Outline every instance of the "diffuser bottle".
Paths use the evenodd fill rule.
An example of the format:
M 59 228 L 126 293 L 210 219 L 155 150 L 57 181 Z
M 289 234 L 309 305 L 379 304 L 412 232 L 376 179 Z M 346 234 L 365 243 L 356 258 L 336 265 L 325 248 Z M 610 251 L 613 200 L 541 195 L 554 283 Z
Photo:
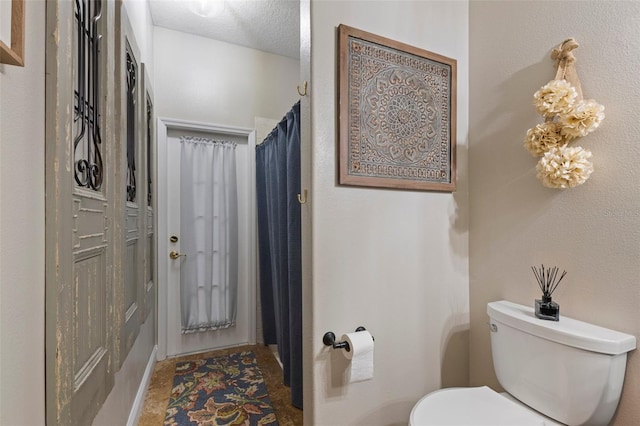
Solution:
M 559 305 L 552 301 L 552 295 L 566 274 L 564 270 L 558 279 L 558 267 L 549 268 L 545 268 L 543 264 L 539 269 L 532 267 L 533 272 L 535 276 L 539 286 L 542 291 L 542 299 L 535 299 L 535 313 L 536 317 L 544 320 L 559 321 Z
M 559 321 L 559 317 L 560 307 L 557 303 L 553 301 L 550 295 L 544 295 L 543 293 L 542 299 L 535 299 L 535 313 L 536 317 L 546 320 Z

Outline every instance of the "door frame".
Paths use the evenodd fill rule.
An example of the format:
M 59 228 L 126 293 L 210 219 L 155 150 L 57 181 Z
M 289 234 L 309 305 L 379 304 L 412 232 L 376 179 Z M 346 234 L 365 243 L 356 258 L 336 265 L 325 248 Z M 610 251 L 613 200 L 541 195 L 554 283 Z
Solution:
M 157 289 L 157 307 L 158 341 L 157 360 L 167 359 L 168 305 L 168 272 L 170 263 L 165 248 L 168 238 L 168 201 L 167 146 L 169 130 L 178 130 L 207 132 L 247 137 L 249 151 L 254 152 L 256 143 L 254 129 L 161 117 L 157 117 L 157 166 L 156 171 L 157 193 L 157 236 L 156 243 L 158 284 Z M 249 280 L 249 324 L 255 325 L 249 327 L 249 343 L 256 343 L 256 301 L 257 279 L 256 256 L 257 241 L 256 222 L 255 158 L 249 154 L 249 180 L 254 183 L 249 190 L 249 222 L 254 225 L 248 228 L 249 240 L 255 243 L 249 246 L 248 272 Z

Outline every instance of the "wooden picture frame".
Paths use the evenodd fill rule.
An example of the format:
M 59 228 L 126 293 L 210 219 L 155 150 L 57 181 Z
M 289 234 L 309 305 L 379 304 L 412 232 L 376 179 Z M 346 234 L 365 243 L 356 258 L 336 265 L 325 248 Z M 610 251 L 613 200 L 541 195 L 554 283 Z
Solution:
M 453 192 L 456 188 L 456 105 L 457 61 L 453 59 L 396 41 L 343 25 L 338 26 L 339 51 L 339 84 L 338 88 L 339 114 L 339 184 L 376 187 Z
M 24 48 L 25 26 L 25 0 L 12 0 L 11 7 L 11 36 L 10 47 L 0 39 L 0 63 L 24 67 Z

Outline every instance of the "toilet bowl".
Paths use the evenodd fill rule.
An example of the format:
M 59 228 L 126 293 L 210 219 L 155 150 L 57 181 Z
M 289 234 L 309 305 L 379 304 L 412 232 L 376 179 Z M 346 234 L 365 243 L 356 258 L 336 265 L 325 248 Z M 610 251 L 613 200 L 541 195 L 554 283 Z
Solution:
M 619 402 L 626 366 L 627 353 L 636 348 L 636 340 L 634 336 L 564 317 L 557 322 L 541 320 L 535 317 L 533 308 L 504 301 L 487 304 L 490 325 L 493 363 L 498 380 L 506 392 L 501 394 L 487 387 L 442 389 L 428 394 L 416 403 L 410 415 L 410 426 L 445 425 L 539 426 L 544 425 L 607 425 L 611 420 Z

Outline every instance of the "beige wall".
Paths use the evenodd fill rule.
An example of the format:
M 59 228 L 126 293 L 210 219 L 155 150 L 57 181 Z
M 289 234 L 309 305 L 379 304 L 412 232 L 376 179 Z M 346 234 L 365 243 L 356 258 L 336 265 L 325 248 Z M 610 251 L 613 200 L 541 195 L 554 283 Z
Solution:
M 25 68 L 0 64 L 0 425 L 27 425 L 44 424 L 45 413 L 44 364 L 44 201 L 44 73 L 45 1 L 29 1 L 26 8 Z
M 311 115 L 312 185 L 310 198 L 313 220 L 312 348 L 313 366 L 312 376 L 313 382 L 313 413 L 305 413 L 306 423 L 317 425 L 355 424 L 370 425 L 406 425 L 412 407 L 419 398 L 445 384 L 467 384 L 467 350 L 465 341 L 468 324 L 468 183 L 467 175 L 468 35 L 468 3 L 427 1 L 403 2 L 311 2 Z M 458 192 L 445 193 L 346 187 L 336 185 L 336 27 L 341 23 L 458 59 Z M 338 334 L 353 331 L 359 324 L 367 327 L 375 337 L 374 380 L 348 385 L 340 379 L 348 363 L 342 355 L 323 346 L 322 337 L 327 330 Z
M 181 32 L 154 27 L 155 92 L 156 112 L 161 117 L 250 128 L 254 128 L 254 116 L 281 119 L 299 98 L 296 92 L 299 75 L 299 61 L 289 58 Z
M 640 261 L 640 179 L 637 165 L 640 161 L 638 106 L 640 87 L 636 74 L 640 68 L 640 2 L 599 2 L 471 1 L 470 6 L 470 144 L 470 295 L 471 315 L 470 364 L 472 385 L 496 384 L 491 360 L 489 334 L 486 327 L 486 302 L 505 299 L 530 306 L 539 293 L 529 266 L 536 264 L 556 265 L 569 272 L 554 298 L 561 306 L 562 314 L 635 335 L 640 335 Z M 544 188 L 535 178 L 535 160 L 521 147 L 526 130 L 540 121 L 532 106 L 532 94 L 554 76 L 553 63 L 549 57 L 550 50 L 568 37 L 574 37 L 582 46 L 576 50 L 577 68 L 585 95 L 605 105 L 607 118 L 596 132 L 579 141 L 580 145 L 592 151 L 595 172 L 583 186 L 563 191 Z M 625 385 L 615 424 L 627 425 L 640 423 L 640 356 L 633 352 L 629 359 Z

